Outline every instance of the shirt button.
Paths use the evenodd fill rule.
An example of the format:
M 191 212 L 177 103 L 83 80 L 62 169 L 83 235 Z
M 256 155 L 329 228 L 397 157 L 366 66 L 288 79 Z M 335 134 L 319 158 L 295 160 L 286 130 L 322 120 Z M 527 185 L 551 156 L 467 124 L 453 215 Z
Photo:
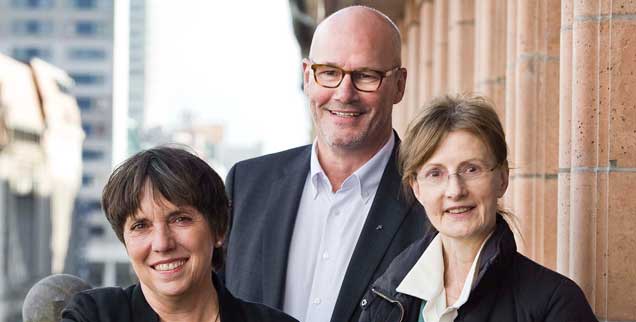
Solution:
M 321 303 L 321 299 L 320 298 L 316 298 L 313 300 L 313 304 L 318 305 Z
M 325 260 L 329 259 L 329 255 L 328 252 L 324 252 L 322 255 L 322 259 Z

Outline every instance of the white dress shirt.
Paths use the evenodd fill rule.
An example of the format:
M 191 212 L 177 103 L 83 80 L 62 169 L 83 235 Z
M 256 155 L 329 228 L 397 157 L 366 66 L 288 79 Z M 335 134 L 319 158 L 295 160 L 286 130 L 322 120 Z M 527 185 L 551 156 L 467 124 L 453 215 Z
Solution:
M 289 250 L 285 288 L 283 310 L 301 322 L 326 322 L 330 320 L 348 265 L 363 227 L 384 171 L 392 152 L 395 140 L 392 134 L 387 143 L 367 162 L 344 181 L 340 189 L 333 193 L 331 185 L 318 160 L 315 140 L 312 147 L 310 169 L 303 190 Z
M 396 290 L 401 293 L 410 295 L 427 301 L 421 313 L 424 322 L 453 322 L 458 314 L 458 309 L 467 302 L 469 297 L 476 274 L 476 270 L 481 252 L 490 235 L 485 239 L 476 255 L 468 273 L 462 290 L 457 300 L 451 306 L 447 305 L 444 284 L 444 264 L 442 242 L 439 233 L 433 240 L 413 267 L 398 286 Z

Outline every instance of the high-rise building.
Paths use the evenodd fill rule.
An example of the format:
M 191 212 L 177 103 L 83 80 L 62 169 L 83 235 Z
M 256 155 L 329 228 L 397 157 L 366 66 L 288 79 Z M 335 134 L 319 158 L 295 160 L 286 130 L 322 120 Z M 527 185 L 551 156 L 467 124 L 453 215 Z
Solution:
M 74 230 L 72 244 L 87 245 L 91 239 L 99 239 L 111 232 L 105 223 L 100 204 L 101 190 L 107 179 L 112 167 L 113 119 L 112 99 L 113 87 L 113 56 L 114 0 L 7 0 L 0 3 L 0 52 L 22 61 L 27 61 L 34 57 L 38 57 L 59 67 L 68 72 L 75 82 L 72 93 L 76 98 L 81 112 L 82 127 L 86 135 L 82 151 L 83 168 L 82 183 L 75 205 L 75 224 L 82 221 L 81 232 Z M 78 270 L 78 261 L 66 261 L 71 264 L 70 271 L 85 278 L 96 275 L 88 269 Z M 82 248 L 73 248 L 72 253 L 82 252 Z M 91 282 L 101 285 L 101 280 Z
M 144 128 L 145 122 L 145 109 L 146 49 L 147 45 L 146 40 L 147 13 L 146 0 L 130 0 L 129 15 L 129 75 L 128 110 L 128 154 L 130 155 L 138 151 L 142 148 L 142 143 L 140 142 L 141 132 Z

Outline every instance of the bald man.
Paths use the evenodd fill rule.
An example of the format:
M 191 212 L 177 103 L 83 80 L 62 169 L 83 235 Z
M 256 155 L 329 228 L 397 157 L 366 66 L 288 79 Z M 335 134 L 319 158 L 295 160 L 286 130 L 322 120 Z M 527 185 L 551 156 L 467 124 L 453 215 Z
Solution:
M 407 72 L 401 65 L 401 41 L 399 31 L 390 19 L 375 9 L 359 6 L 344 8 L 325 19 L 317 28 L 313 37 L 309 57 L 303 60 L 304 91 L 307 96 L 317 136 L 313 144 L 237 163 L 230 171 L 226 180 L 228 192 L 233 202 L 233 223 L 227 243 L 226 285 L 236 296 L 246 300 L 263 303 L 282 310 L 303 322 L 356 321 L 360 313 L 359 303 L 368 287 L 405 247 L 423 235 L 429 224 L 421 206 L 402 194 L 396 158 L 399 139 L 392 129 L 392 106 L 401 101 L 404 94 Z

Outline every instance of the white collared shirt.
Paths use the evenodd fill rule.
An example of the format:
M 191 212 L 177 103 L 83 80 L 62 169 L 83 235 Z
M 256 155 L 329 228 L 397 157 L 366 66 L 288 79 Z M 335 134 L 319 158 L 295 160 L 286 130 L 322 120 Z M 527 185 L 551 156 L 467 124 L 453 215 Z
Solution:
M 289 250 L 284 298 L 283 311 L 302 322 L 324 322 L 330 320 L 348 265 L 367 217 L 385 168 L 391 155 L 396 140 L 392 134 L 387 143 L 368 161 L 345 180 L 338 191 L 332 193 L 332 187 L 317 158 L 315 140 L 312 147 L 310 169 L 303 190 Z
M 459 297 L 452 305 L 447 305 L 444 284 L 444 264 L 442 242 L 439 233 L 433 240 L 415 264 L 396 289 L 398 292 L 416 297 L 426 301 L 423 309 L 421 313 L 425 322 L 453 322 L 458 314 L 458 309 L 467 302 L 473 285 L 476 274 L 476 270 L 481 252 L 490 235 L 485 239 L 479 249 L 471 266 Z

